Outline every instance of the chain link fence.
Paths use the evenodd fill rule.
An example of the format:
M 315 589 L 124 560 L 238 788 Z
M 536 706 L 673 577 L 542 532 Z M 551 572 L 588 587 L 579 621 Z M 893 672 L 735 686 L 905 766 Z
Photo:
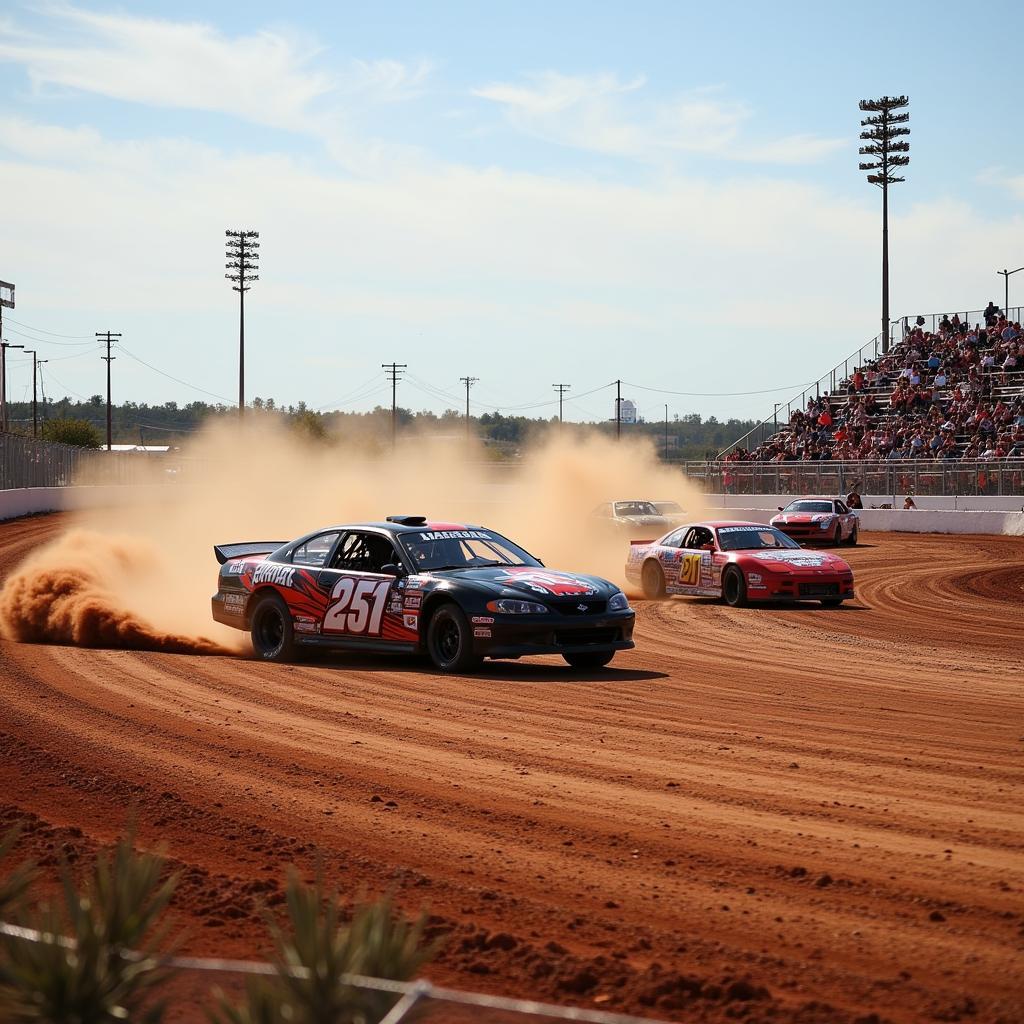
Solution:
M 844 494 L 853 489 L 866 494 L 938 496 L 1024 496 L 1024 459 L 1005 459 L 996 461 L 956 462 L 913 460 L 882 462 L 851 462 L 821 461 L 770 463 L 713 461 L 681 463 L 682 472 L 707 492 L 733 494 Z

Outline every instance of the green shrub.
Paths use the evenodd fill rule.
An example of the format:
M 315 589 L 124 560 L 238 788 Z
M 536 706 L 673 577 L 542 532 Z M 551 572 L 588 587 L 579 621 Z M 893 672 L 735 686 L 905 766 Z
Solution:
M 87 448 L 96 449 L 101 448 L 102 440 L 100 433 L 97 428 L 87 421 L 82 419 L 57 419 L 42 423 L 41 437 L 47 441 Z
M 169 972 L 161 967 L 158 949 L 167 932 L 158 922 L 177 884 L 175 876 L 162 881 L 164 862 L 158 855 L 134 852 L 131 834 L 119 842 L 112 854 L 100 853 L 81 888 L 76 883 L 66 863 L 61 866 L 62 898 L 19 910 L 14 922 L 41 932 L 52 941 L 32 942 L 0 935 L 0 1019 L 7 1024 L 122 1024 L 127 1021 L 155 1024 L 162 1019 L 164 1004 L 151 998 L 155 988 L 167 979 Z M 128 949 L 136 952 L 130 957 L 124 955 Z
M 217 1024 L 368 1024 L 382 1019 L 400 997 L 393 994 L 355 988 L 345 982 L 343 975 L 354 974 L 407 982 L 436 953 L 437 945 L 424 939 L 425 916 L 411 924 L 395 914 L 391 898 L 355 908 L 350 924 L 340 922 L 338 893 L 325 893 L 322 879 L 312 886 L 303 884 L 290 869 L 287 886 L 287 931 L 268 918 L 275 947 L 276 978 L 250 980 L 244 1001 L 234 1005 L 221 995 L 217 1009 L 210 1017 Z

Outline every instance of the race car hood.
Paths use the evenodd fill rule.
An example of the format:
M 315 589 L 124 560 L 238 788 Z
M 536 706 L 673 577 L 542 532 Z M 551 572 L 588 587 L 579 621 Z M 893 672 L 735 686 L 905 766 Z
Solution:
M 832 519 L 836 514 L 832 512 L 827 513 L 785 513 L 774 516 L 771 521 L 772 524 L 815 524 Z
M 617 516 L 615 520 L 631 527 L 642 527 L 656 529 L 663 529 L 670 525 L 669 519 L 664 516 L 638 515 L 631 516 Z
M 601 578 L 540 567 L 482 567 L 453 570 L 439 571 L 432 574 L 440 578 L 457 579 L 461 582 L 471 581 L 498 592 L 509 590 L 516 591 L 526 597 L 549 599 L 581 597 L 609 597 L 618 591 L 618 587 Z
M 768 568 L 785 567 L 792 570 L 808 569 L 812 570 L 849 571 L 849 565 L 841 558 L 828 552 L 808 550 L 784 549 L 783 550 L 738 552 L 745 565 Z

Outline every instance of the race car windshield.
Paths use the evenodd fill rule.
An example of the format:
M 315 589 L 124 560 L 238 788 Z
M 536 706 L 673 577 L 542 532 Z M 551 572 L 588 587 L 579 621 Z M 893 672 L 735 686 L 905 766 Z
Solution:
M 784 510 L 785 512 L 798 513 L 829 513 L 833 511 L 832 502 L 828 501 L 799 500 L 790 503 Z
M 616 516 L 657 516 L 658 512 L 653 503 L 640 501 L 624 501 L 614 503 L 614 508 Z
M 797 548 L 801 546 L 778 530 L 770 527 L 722 527 L 717 531 L 719 544 L 722 551 L 758 550 L 783 548 L 792 549 Z
M 509 540 L 490 531 L 473 529 L 426 531 L 400 535 L 399 539 L 411 558 L 418 571 L 483 567 L 488 566 L 521 566 L 538 567 L 542 564 Z

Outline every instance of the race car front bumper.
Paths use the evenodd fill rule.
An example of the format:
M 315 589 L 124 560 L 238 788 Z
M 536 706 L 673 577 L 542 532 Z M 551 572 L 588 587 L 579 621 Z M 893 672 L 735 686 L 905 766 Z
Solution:
M 607 615 L 571 617 L 560 615 L 474 616 L 472 620 L 474 651 L 478 656 L 495 658 L 550 654 L 571 654 L 632 649 L 635 645 L 632 637 L 636 614 L 631 611 Z

